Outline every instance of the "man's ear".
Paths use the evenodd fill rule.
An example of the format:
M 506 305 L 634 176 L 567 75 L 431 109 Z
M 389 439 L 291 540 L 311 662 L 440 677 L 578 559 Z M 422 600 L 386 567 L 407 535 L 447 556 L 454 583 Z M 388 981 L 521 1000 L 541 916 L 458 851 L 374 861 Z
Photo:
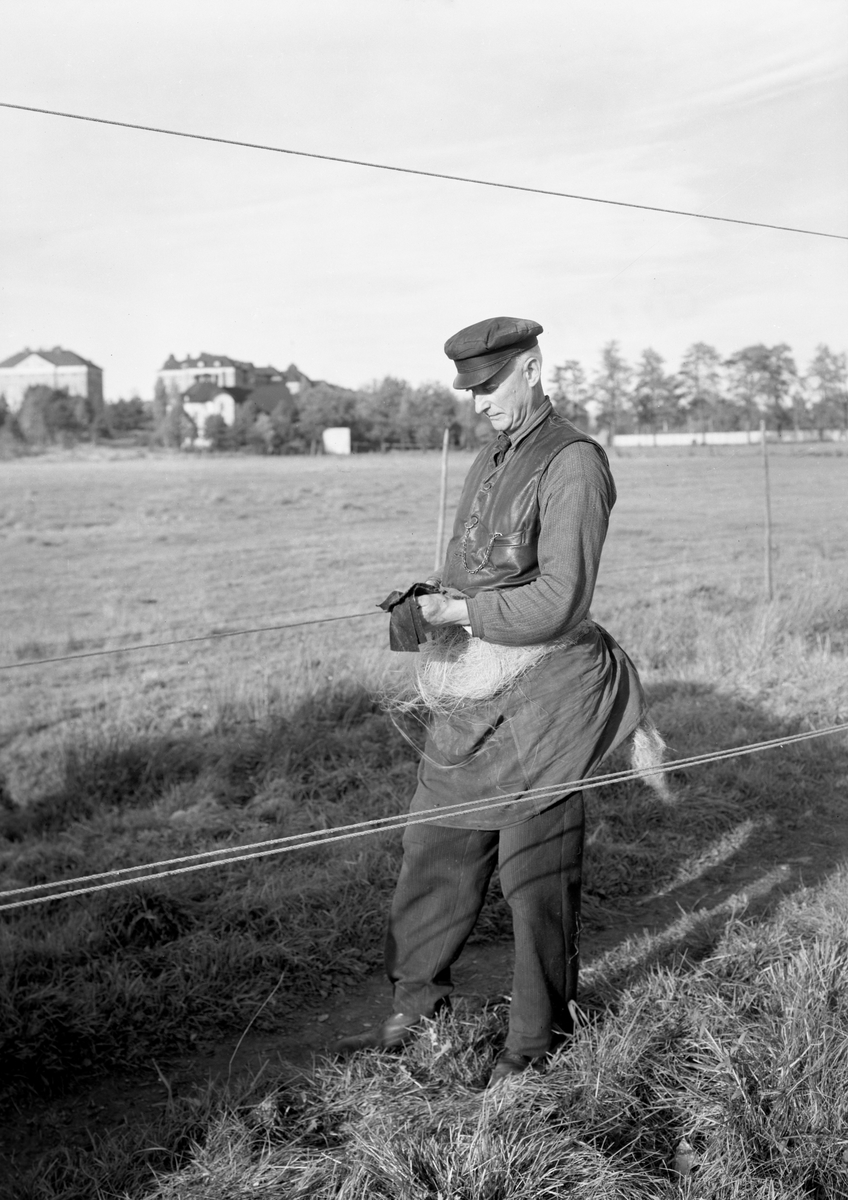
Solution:
M 540 357 L 534 354 L 530 354 L 526 359 L 523 366 L 524 375 L 531 388 L 541 383 L 542 373 L 542 366 Z

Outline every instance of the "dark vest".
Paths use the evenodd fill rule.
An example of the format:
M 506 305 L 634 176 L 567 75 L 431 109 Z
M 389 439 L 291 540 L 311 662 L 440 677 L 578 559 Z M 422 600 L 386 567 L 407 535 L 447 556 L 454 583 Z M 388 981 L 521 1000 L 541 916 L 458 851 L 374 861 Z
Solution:
M 480 591 L 524 585 L 540 575 L 537 553 L 540 524 L 539 485 L 546 469 L 557 454 L 573 442 L 598 443 L 553 411 L 511 451 L 499 466 L 494 463 L 497 443 L 486 446 L 473 462 L 463 488 L 441 578 L 443 586 L 455 588 L 470 597 Z

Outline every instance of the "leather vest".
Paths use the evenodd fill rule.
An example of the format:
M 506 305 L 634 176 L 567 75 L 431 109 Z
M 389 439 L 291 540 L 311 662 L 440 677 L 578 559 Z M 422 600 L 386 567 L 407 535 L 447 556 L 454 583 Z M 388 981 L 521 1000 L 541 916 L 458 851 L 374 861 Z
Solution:
M 441 578 L 443 586 L 455 588 L 470 597 L 481 591 L 525 585 L 540 575 L 537 550 L 540 525 L 539 484 L 554 456 L 573 442 L 598 443 L 553 411 L 510 451 L 500 466 L 493 462 L 498 443 L 487 445 L 473 462 L 463 488 Z

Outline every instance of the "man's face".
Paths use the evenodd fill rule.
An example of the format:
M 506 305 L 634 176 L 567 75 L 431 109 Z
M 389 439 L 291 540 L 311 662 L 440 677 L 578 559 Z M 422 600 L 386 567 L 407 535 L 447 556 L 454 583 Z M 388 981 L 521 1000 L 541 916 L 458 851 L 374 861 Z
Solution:
M 510 433 L 520 428 L 533 408 L 534 399 L 533 390 L 522 361 L 518 359 L 508 363 L 492 378 L 471 389 L 476 412 L 487 417 L 496 431 Z

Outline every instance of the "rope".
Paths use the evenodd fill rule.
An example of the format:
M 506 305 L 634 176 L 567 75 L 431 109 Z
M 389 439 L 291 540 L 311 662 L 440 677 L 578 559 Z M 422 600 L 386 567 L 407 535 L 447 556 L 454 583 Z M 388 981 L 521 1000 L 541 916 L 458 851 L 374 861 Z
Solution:
M 0 904 L 0 912 L 171 876 L 350 839 L 409 825 L 427 823 L 434 817 L 469 815 L 510 804 L 516 798 L 554 798 L 578 790 L 588 790 L 644 777 L 736 758 L 848 730 L 848 721 L 832 726 L 679 759 L 652 767 L 608 773 L 600 776 L 483 798 L 447 807 L 426 809 L 412 814 L 393 814 L 326 830 L 319 830 L 252 843 L 244 846 L 219 848 L 167 860 L 15 889 L 0 891 L 0 900 L 14 895 L 28 898 Z M 82 882 L 90 885 L 48 895 L 32 896 L 33 892 L 55 887 L 69 888 Z M 147 872 L 132 878 L 115 879 L 134 872 Z
M 0 101 L 0 107 L 8 109 L 64 118 L 116 127 L 294 156 L 405 174 L 554 197 L 660 213 L 769 229 L 848 241 L 848 235 L 689 211 L 546 189 L 387 164 L 234 139 L 188 132 L 32 106 Z
M 277 631 L 338 621 L 381 615 L 379 608 L 375 606 L 373 611 L 343 614 L 338 616 L 309 619 L 297 622 L 210 633 L 210 634 L 109 648 L 58 656 L 24 660 L 13 663 L 0 663 L 0 671 L 11 670 L 34 666 L 72 661 L 93 657 L 129 653 L 148 649 L 174 646 L 273 631 Z M 639 562 L 634 564 L 603 567 L 599 574 L 599 585 L 602 585 L 607 575 L 636 570 L 656 570 L 673 566 L 690 566 L 712 561 L 727 561 L 727 553 L 701 556 L 693 560 L 678 558 L 656 562 Z
M 0 670 L 9 670 L 37 665 L 71 661 L 93 657 L 134 652 L 147 649 L 180 645 L 221 639 L 263 632 L 276 631 L 383 614 L 377 607 L 372 611 L 345 614 L 338 616 L 311 619 L 289 623 L 213 633 L 197 636 L 104 649 L 46 658 L 25 660 L 20 662 L 0 664 Z

